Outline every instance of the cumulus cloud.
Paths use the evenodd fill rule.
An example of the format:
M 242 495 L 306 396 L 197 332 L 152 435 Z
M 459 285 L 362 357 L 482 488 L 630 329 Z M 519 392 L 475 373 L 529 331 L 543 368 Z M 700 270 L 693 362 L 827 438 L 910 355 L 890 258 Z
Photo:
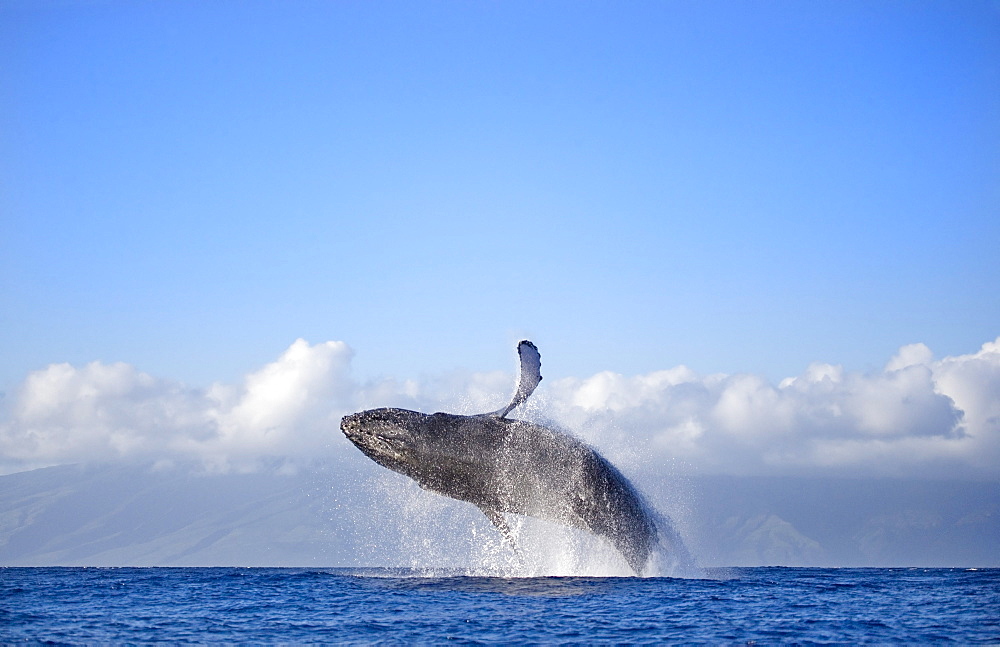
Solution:
M 852 373 L 830 364 L 813 364 L 798 376 L 774 384 L 754 374 L 701 375 L 683 366 L 634 377 L 610 373 L 545 382 L 521 415 L 553 423 L 578 434 L 610 455 L 632 464 L 635 469 L 655 471 L 667 461 L 699 473 L 891 475 L 993 479 L 1000 476 L 1000 338 L 972 354 L 938 359 L 922 343 L 903 347 L 880 372 Z M 299 339 L 274 361 L 234 385 L 216 384 L 202 390 L 140 372 L 128 364 L 53 365 L 32 373 L 6 403 L 0 425 L 0 469 L 7 472 L 48 464 L 107 460 L 192 461 L 213 470 L 248 470 L 268 465 L 353 456 L 338 430 L 341 415 L 376 405 L 475 413 L 497 409 L 511 393 L 514 375 L 505 373 L 453 373 L 419 381 L 386 379 L 360 383 L 350 375 L 352 351 L 343 341 L 311 344 Z
M 679 460 L 694 471 L 735 474 L 813 474 L 990 478 L 1000 477 L 1000 339 L 983 345 L 978 353 L 935 360 L 924 344 L 905 346 L 877 373 L 847 373 L 839 366 L 813 363 L 802 375 L 773 384 L 756 375 L 699 375 L 683 367 L 631 378 L 607 372 L 584 379 L 563 379 L 550 387 L 549 399 L 555 416 L 582 430 L 595 443 L 611 429 L 620 429 L 613 435 L 622 446 L 646 446 L 660 456 Z
M 252 468 L 259 460 L 301 455 L 329 443 L 330 426 L 336 427 L 336 413 L 347 408 L 357 389 L 347 376 L 352 352 L 342 341 L 311 345 L 300 339 L 293 343 L 276 361 L 247 376 L 240 386 L 216 384 L 206 389 L 192 389 L 173 381 L 151 377 L 122 362 L 110 365 L 94 362 L 79 368 L 62 363 L 31 373 L 16 395 L 9 417 L 0 426 L 0 453 L 8 471 L 12 466 L 123 459 L 160 460 L 197 460 L 218 469 Z

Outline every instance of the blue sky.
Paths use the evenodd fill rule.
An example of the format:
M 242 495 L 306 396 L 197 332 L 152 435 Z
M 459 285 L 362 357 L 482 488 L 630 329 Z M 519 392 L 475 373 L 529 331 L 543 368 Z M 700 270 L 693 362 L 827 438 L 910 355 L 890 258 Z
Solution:
M 0 5 L 0 390 L 12 393 L 29 373 L 53 363 L 124 362 L 150 374 L 198 386 L 235 381 L 278 357 L 296 338 L 349 343 L 356 377 L 414 376 L 454 369 L 512 370 L 513 343 L 526 336 L 540 343 L 545 377 L 585 377 L 606 369 L 630 376 L 684 364 L 703 374 L 749 372 L 777 381 L 819 360 L 859 371 L 879 370 L 903 344 L 924 343 L 939 357 L 974 352 L 1000 332 L 1000 6 L 990 2 L 61 2 L 8 0 Z

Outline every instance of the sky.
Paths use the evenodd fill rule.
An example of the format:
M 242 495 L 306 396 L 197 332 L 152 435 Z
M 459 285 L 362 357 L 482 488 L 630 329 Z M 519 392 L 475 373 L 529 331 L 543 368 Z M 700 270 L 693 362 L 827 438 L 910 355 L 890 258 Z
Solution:
M 831 470 L 998 478 L 1000 303 L 1000 6 L 993 2 L 148 2 L 9 0 L 0 5 L 0 466 L 8 471 L 88 457 L 201 458 L 217 467 L 274 454 L 307 454 L 324 445 L 310 433 L 357 406 L 499 406 L 509 394 L 516 340 L 530 337 L 542 349 L 544 414 L 609 443 L 626 432 L 662 444 L 655 455 L 721 473 Z

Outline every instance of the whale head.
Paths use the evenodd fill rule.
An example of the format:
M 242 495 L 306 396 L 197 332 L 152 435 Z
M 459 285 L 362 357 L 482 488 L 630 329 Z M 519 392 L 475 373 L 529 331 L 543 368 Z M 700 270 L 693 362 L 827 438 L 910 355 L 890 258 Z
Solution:
M 346 437 L 364 453 L 378 463 L 395 471 L 407 473 L 403 468 L 415 460 L 423 444 L 420 430 L 423 414 L 403 409 L 383 408 L 365 411 L 343 416 L 340 427 Z
M 438 413 L 430 415 L 398 408 L 380 408 L 343 416 L 340 427 L 346 437 L 366 455 L 380 465 L 416 480 L 422 487 L 462 498 L 456 491 L 466 489 L 458 484 L 470 485 L 490 471 L 490 456 L 500 442 L 499 428 L 505 423 L 485 418 Z

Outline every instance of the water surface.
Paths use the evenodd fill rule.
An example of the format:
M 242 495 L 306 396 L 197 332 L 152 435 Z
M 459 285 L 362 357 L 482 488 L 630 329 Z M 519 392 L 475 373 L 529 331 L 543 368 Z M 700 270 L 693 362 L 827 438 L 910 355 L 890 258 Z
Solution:
M 707 569 L 705 579 L 560 577 L 504 578 L 399 569 L 141 568 L 0 568 L 0 642 L 47 641 L 62 643 L 151 642 L 321 642 L 402 644 L 416 642 L 501 643 L 516 641 L 555 643 L 606 642 L 651 643 L 662 641 L 724 643 L 931 642 L 1000 643 L 1000 569 L 821 569 L 771 568 Z

